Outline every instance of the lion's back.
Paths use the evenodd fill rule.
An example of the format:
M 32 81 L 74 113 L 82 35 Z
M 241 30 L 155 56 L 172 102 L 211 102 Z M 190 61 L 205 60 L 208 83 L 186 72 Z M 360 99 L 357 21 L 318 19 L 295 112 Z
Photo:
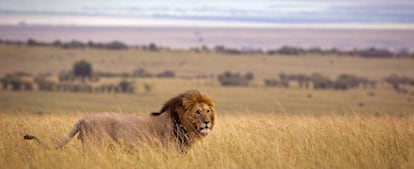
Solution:
M 100 113 L 87 116 L 80 120 L 84 122 L 82 129 L 86 133 L 87 137 L 98 137 L 100 138 L 109 136 L 111 138 L 117 141 L 133 141 L 142 140 L 149 137 L 158 136 L 159 129 L 162 124 L 157 124 L 159 120 L 155 120 L 154 117 L 141 115 L 129 115 L 113 113 Z

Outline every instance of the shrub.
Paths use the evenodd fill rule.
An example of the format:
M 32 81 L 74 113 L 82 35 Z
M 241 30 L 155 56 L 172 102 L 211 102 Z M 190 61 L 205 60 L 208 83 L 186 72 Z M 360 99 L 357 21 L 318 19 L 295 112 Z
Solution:
M 305 52 L 304 49 L 299 48 L 295 47 L 288 46 L 284 46 L 278 50 L 277 53 L 284 55 L 296 55 L 303 54 Z
M 350 88 L 353 88 L 358 87 L 361 82 L 361 78 L 359 78 L 354 75 L 342 74 L 334 81 L 333 87 L 336 89 L 346 90 Z
M 22 85 L 22 81 L 19 77 L 15 76 L 10 79 L 9 80 L 11 81 L 9 81 L 13 91 L 17 91 L 21 90 L 23 83 Z
M 75 77 L 73 74 L 74 73 L 62 71 L 60 73 L 59 71 L 58 78 L 59 82 L 63 82 L 74 81 Z
M 133 82 L 130 82 L 126 80 L 122 80 L 119 84 L 119 88 L 121 92 L 126 93 L 133 93 L 134 91 L 134 86 Z
M 35 78 L 35 82 L 37 85 L 39 90 L 42 91 L 51 91 L 55 90 L 56 84 L 53 82 L 49 81 L 44 77 L 43 77 L 39 76 L 41 77 L 37 77 Z
M 138 68 L 133 71 L 133 76 L 136 77 L 152 77 L 152 74 L 144 69 L 145 68 Z
M 32 90 L 33 88 L 31 82 L 24 80 L 20 77 L 25 76 L 29 76 L 25 73 L 19 72 L 17 72 L 13 74 L 8 74 L 3 78 L 1 80 L 2 85 L 5 90 L 9 89 L 10 86 L 13 91 L 29 90 Z
M 66 49 L 75 48 L 85 48 L 87 45 L 84 43 L 80 41 L 72 40 L 74 41 L 72 41 L 68 43 L 62 44 L 61 47 Z
M 265 82 L 265 86 L 270 87 L 283 87 L 287 88 L 289 87 L 289 83 L 287 81 L 274 79 L 265 79 L 264 82 Z
M 333 83 L 329 78 L 325 77 L 320 74 L 314 73 L 311 77 L 311 82 L 312 80 L 315 89 L 325 89 L 332 88 Z
M 144 49 L 147 49 L 151 51 L 158 51 L 159 50 L 156 44 L 155 43 L 151 43 L 147 46 L 149 47 L 144 46 Z
M 251 80 L 252 81 L 254 77 L 254 75 L 253 74 L 249 72 L 244 75 L 242 75 L 238 73 L 234 73 L 227 71 L 218 76 L 218 79 L 221 85 L 226 86 L 248 86 Z
M 128 49 L 128 46 L 125 44 L 119 41 L 113 41 L 105 45 L 105 48 L 108 49 L 117 50 Z
M 5 90 L 9 89 L 8 88 L 8 83 L 7 79 L 3 78 L 1 78 L 0 81 L 2 84 L 2 88 Z
M 163 72 L 158 74 L 157 77 L 164 78 L 173 78 L 177 75 L 174 74 L 176 73 L 170 70 L 167 70 Z
M 380 57 L 381 58 L 388 58 L 393 56 L 393 53 L 385 49 L 369 48 L 370 49 L 360 50 L 354 51 L 354 52 L 363 57 L 367 57 L 372 58 L 376 57 L 376 58 Z

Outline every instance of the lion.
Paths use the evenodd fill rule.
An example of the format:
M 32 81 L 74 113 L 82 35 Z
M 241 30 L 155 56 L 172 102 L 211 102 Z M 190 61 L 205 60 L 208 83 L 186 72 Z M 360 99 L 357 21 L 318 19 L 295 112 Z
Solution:
M 172 98 L 164 103 L 159 112 L 154 112 L 149 115 L 144 116 L 140 115 L 129 115 L 113 113 L 103 113 L 86 116 L 77 121 L 71 131 L 54 147 L 59 150 L 66 144 L 77 134 L 83 146 L 87 142 L 97 143 L 107 138 L 118 143 L 125 143 L 134 144 L 140 142 L 150 143 L 152 141 L 157 141 L 164 145 L 173 144 L 177 146 L 180 150 L 185 151 L 189 148 L 196 142 L 210 133 L 214 126 L 215 116 L 214 102 L 208 95 L 204 94 L 197 90 L 190 90 Z M 36 137 L 31 135 L 25 135 L 23 139 L 30 140 L 34 140 L 44 146 L 49 147 Z

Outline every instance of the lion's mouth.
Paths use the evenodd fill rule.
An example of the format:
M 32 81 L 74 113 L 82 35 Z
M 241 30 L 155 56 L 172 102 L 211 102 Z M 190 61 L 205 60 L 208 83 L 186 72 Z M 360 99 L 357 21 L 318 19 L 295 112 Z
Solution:
M 208 125 L 203 125 L 205 126 L 201 127 L 197 125 L 196 126 L 197 130 L 200 134 L 205 135 L 209 133 L 210 131 L 210 129 Z
M 210 131 L 211 130 L 207 127 L 200 129 L 199 132 L 200 133 L 205 135 L 209 133 Z

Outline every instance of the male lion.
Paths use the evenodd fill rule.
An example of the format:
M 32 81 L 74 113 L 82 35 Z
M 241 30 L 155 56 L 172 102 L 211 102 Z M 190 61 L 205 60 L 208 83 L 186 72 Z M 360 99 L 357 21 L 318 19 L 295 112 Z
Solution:
M 87 141 L 96 142 L 100 142 L 106 138 L 110 138 L 119 143 L 127 143 L 131 145 L 142 142 L 149 143 L 152 141 L 158 141 L 164 145 L 172 143 L 177 146 L 183 151 L 191 147 L 193 143 L 207 135 L 214 126 L 215 113 L 213 100 L 208 96 L 196 90 L 190 90 L 179 95 L 165 102 L 163 106 L 159 112 L 155 112 L 148 116 L 126 115 L 111 113 L 106 113 L 90 115 L 78 120 L 72 129 L 56 147 L 61 149 L 73 137 L 77 134 L 84 146 Z M 29 135 L 25 135 L 24 139 L 29 140 L 33 139 L 42 145 L 47 146 L 34 136 Z

